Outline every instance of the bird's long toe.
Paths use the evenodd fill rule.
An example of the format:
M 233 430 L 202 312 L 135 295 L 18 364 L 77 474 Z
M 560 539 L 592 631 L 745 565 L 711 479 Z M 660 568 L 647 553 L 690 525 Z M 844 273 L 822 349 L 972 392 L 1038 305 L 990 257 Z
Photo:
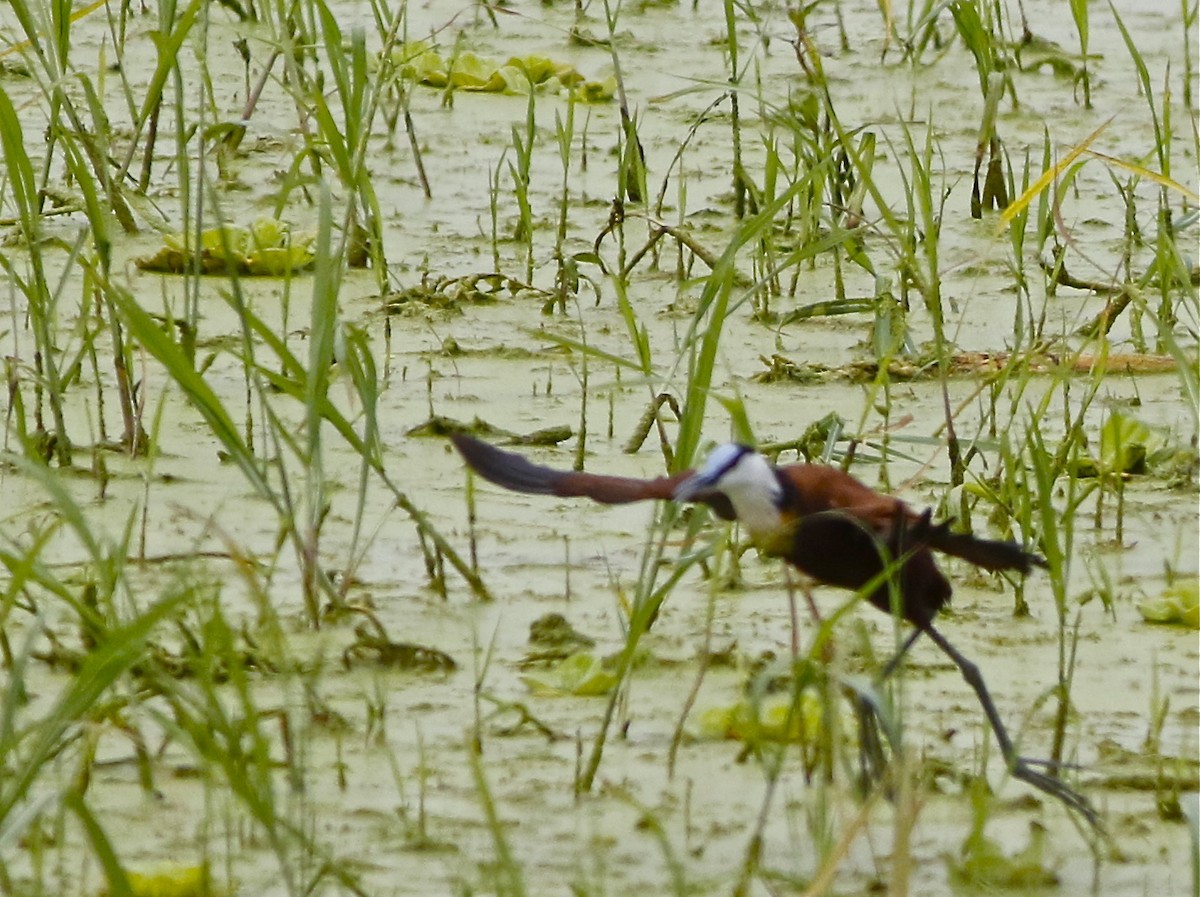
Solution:
M 1033 763 L 1042 761 L 1031 761 L 1021 758 L 1012 766 L 1011 773 L 1014 777 L 1061 801 L 1065 805 L 1073 809 L 1086 819 L 1094 829 L 1103 830 L 1099 814 L 1088 799 L 1073 789 L 1055 776 L 1040 772 L 1033 768 Z

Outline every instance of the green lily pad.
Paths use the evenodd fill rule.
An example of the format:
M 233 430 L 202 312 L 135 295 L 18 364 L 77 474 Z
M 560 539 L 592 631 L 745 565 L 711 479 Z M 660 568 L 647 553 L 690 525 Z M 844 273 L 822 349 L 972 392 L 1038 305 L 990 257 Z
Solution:
M 697 733 L 701 738 L 738 740 L 751 744 L 762 742 L 810 743 L 821 730 L 822 709 L 820 699 L 812 689 L 806 689 L 801 693 L 799 712 L 793 714 L 791 695 L 786 693 L 772 694 L 758 700 L 747 698 L 733 704 L 710 708 L 699 715 Z
M 187 866 L 176 866 L 172 865 L 150 872 L 126 871 L 131 893 L 136 897 L 221 897 L 229 893 L 226 889 L 213 883 L 207 865 Z
M 1012 855 L 1006 854 L 998 843 L 976 829 L 964 840 L 959 858 L 949 861 L 951 876 L 954 881 L 971 887 L 1025 893 L 1033 889 L 1054 887 L 1059 881 L 1058 873 L 1047 865 L 1045 857 L 1045 829 L 1037 822 L 1031 823 L 1029 843 L 1024 849 Z
M 576 89 L 577 100 L 587 103 L 598 103 L 611 101 L 615 95 L 617 88 L 617 82 L 615 76 L 610 76 L 600 81 L 590 80 L 583 81 Z
M 230 224 L 204 230 L 200 234 L 198 251 L 194 249 L 189 235 L 171 234 L 165 236 L 163 246 L 155 255 L 137 258 L 134 263 L 143 270 L 161 273 L 186 273 L 198 268 L 203 273 L 236 273 L 248 276 L 280 276 L 305 270 L 314 262 L 314 235 L 293 233 L 288 223 L 277 219 L 264 218 L 257 220 L 250 228 Z
M 445 87 L 449 82 L 446 64 L 439 54 L 422 46 L 415 49 L 401 48 L 399 62 L 401 75 L 416 82 L 439 88 Z
M 591 652 L 581 651 L 569 656 L 544 674 L 528 673 L 520 677 L 532 693 L 549 696 L 575 695 L 580 696 L 594 696 L 606 694 L 618 684 L 619 680 L 615 667 L 608 659 L 600 657 Z
M 1113 413 L 1107 419 L 1101 431 L 1099 458 L 1081 458 L 1074 464 L 1073 471 L 1076 476 L 1089 477 L 1146 473 L 1148 455 L 1161 450 L 1165 441 L 1161 434 L 1157 434 L 1142 422 L 1123 414 Z
M 493 92 L 504 89 L 503 79 L 498 76 L 496 64 L 484 59 L 471 52 L 465 52 L 451 59 L 448 75 L 450 85 L 461 89 Z
M 1145 622 L 1169 625 L 1177 625 L 1193 629 L 1200 629 L 1200 583 L 1193 581 L 1186 583 L 1177 583 L 1167 587 L 1160 595 L 1140 601 L 1137 607 Z
M 467 91 L 527 95 L 535 89 L 565 89 L 574 91 L 576 100 L 587 103 L 610 102 L 615 95 L 617 83 L 614 75 L 601 80 L 589 80 L 568 63 L 537 54 L 508 58 L 504 63 L 466 51 L 447 60 L 423 41 L 405 43 L 391 52 L 391 60 L 402 78 L 435 88 L 451 87 Z
M 508 94 L 529 95 L 534 89 L 535 83 L 519 66 L 507 65 L 496 70 L 494 77 L 500 79 L 503 85 L 499 90 Z
M 514 68 L 520 71 L 531 84 L 540 85 L 557 75 L 560 65 L 547 57 L 536 55 L 531 55 L 523 57 L 510 57 L 504 68 Z

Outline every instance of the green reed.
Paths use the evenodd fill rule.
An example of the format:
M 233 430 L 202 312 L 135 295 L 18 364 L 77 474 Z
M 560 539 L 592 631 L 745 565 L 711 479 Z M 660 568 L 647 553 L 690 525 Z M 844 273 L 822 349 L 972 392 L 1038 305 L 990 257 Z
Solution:
M 531 182 L 531 172 L 536 140 L 535 92 L 531 86 L 527 99 L 524 128 L 513 125 L 511 129 L 511 143 L 514 159 L 508 161 L 508 166 L 518 210 L 518 217 L 512 236 L 513 240 L 527 245 L 525 276 L 526 282 L 531 282 L 533 274 L 533 254 L 532 250 L 534 234 L 533 214 L 529 191 Z
M 37 396 L 34 409 L 38 423 L 36 435 L 42 446 L 28 445 L 26 451 L 54 460 L 62 467 L 70 464 L 72 451 L 63 411 L 63 389 L 57 351 L 58 303 L 64 282 L 52 286 L 45 256 L 40 213 L 41 203 L 32 162 L 24 146 L 23 131 L 8 93 L 0 88 L 0 142 L 3 146 L 10 193 L 17 208 L 23 236 L 29 248 L 27 267 L 23 271 L 7 253 L 0 253 L 0 262 L 28 305 L 34 340 L 34 373 Z M 43 401 L 49 406 L 52 422 L 49 433 L 41 426 Z
M 5 775 L 0 778 L 0 867 L 6 864 L 3 847 L 25 837 L 46 815 L 68 810 L 81 827 L 107 879 L 111 893 L 130 893 L 107 831 L 91 810 L 87 794 L 94 761 L 92 742 L 81 733 L 118 730 L 113 723 L 138 703 L 124 681 L 132 669 L 146 663 L 148 639 L 180 610 L 187 594 L 170 595 L 146 602 L 132 595 L 125 577 L 124 561 L 133 521 L 125 527 L 121 544 L 95 533 L 81 506 L 73 499 L 51 471 L 39 464 L 28 464 L 21 472 L 41 486 L 58 514 L 58 522 L 24 550 L 0 544 L 0 563 L 9 571 L 8 597 L 0 608 L 0 619 L 9 629 L 17 595 L 34 603 L 41 621 L 26 628 L 20 648 L 13 654 L 5 637 L 7 674 L 0 704 L 0 752 L 5 759 Z M 78 665 L 49 706 L 35 719 L 27 719 L 29 667 L 35 642 L 46 638 L 49 619 L 61 619 L 74 617 L 84 651 L 72 661 Z M 49 547 L 63 527 L 78 539 L 84 554 L 84 587 L 60 579 L 45 562 Z M 65 787 L 48 787 L 58 776 L 58 767 L 64 759 L 77 762 L 73 783 Z M 0 868 L 0 878 L 8 878 L 7 869 Z

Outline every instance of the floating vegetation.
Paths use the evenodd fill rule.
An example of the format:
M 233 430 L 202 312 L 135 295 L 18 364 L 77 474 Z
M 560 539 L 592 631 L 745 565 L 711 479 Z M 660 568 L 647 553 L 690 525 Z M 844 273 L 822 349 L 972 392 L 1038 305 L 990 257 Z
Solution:
M 131 897 L 228 897 L 232 892 L 213 883 L 207 865 L 164 867 L 153 872 L 125 871 Z M 114 891 L 106 890 L 104 895 L 112 895 Z
M 1097 746 L 1100 755 L 1104 761 L 1104 768 L 1113 771 L 1103 776 L 1103 787 L 1115 790 L 1153 792 L 1172 791 L 1178 793 L 1194 792 L 1200 788 L 1200 761 L 1193 755 L 1179 755 L 1163 754 L 1150 743 L 1140 746 L 1135 750 L 1131 750 L 1111 739 L 1103 739 Z
M 1044 352 L 1020 355 L 1004 352 L 960 352 L 948 356 L 946 368 L 948 374 L 962 376 L 1000 372 L 1013 365 L 1023 366 L 1031 373 L 1051 373 L 1065 369 L 1081 373 L 1091 372 L 1099 366 L 1112 373 L 1157 373 L 1175 371 L 1179 364 L 1173 357 L 1131 353 L 1100 358 L 1092 355 L 1059 354 Z M 767 370 L 754 375 L 755 382 L 768 383 L 786 381 L 802 383 L 814 383 L 836 381 L 871 382 L 880 374 L 880 362 L 876 359 L 855 360 L 843 365 L 827 365 L 815 362 L 799 362 L 780 354 L 759 357 Z M 887 360 L 886 371 L 890 379 L 904 381 L 937 377 L 940 367 L 936 359 L 913 359 L 894 357 Z
M 1150 461 L 1158 462 L 1170 459 L 1175 454 L 1168 445 L 1165 433 L 1152 430 L 1142 422 L 1123 414 L 1113 412 L 1100 430 L 1099 457 L 1079 457 L 1071 467 L 1075 476 L 1086 477 L 1141 474 L 1146 473 Z
M 203 274 L 237 274 L 245 276 L 277 277 L 306 270 L 312 266 L 315 258 L 315 234 L 293 232 L 290 224 L 277 219 L 261 218 L 249 227 L 226 225 L 202 230 L 197 248 L 189 234 L 165 235 L 163 248 L 153 255 L 135 259 L 137 266 L 145 271 L 170 274 L 185 274 L 198 271 Z
M 499 273 L 479 273 L 453 277 L 423 277 L 420 283 L 388 294 L 383 299 L 383 307 L 390 314 L 405 314 L 417 308 L 424 310 L 429 308 L 461 313 L 465 305 L 489 304 L 507 299 L 535 298 L 543 302 L 557 298 L 555 294 Z
M 595 640 L 575 629 L 563 615 L 558 613 L 547 613 L 530 624 L 529 645 L 530 649 L 520 663 L 522 668 L 544 665 L 561 661 L 578 651 L 592 648 L 595 644 Z
M 610 102 L 618 89 L 615 75 L 598 81 L 589 80 L 568 63 L 556 61 L 543 56 L 510 57 L 503 63 L 466 51 L 445 57 L 423 42 L 411 42 L 392 50 L 391 61 L 398 66 L 401 77 L 434 88 L 451 88 L 465 91 L 527 95 L 538 89 L 570 90 L 577 100 L 588 103 Z
M 505 445 L 544 446 L 554 446 L 573 437 L 573 430 L 568 426 L 558 426 L 548 427 L 524 434 L 519 434 L 491 424 L 478 418 L 469 423 L 465 423 L 441 416 L 436 416 L 409 429 L 405 434 L 410 437 L 443 438 L 453 433 L 465 433 Z
M 699 714 L 695 732 L 702 738 L 738 740 L 753 745 L 765 741 L 784 743 L 814 743 L 822 731 L 823 704 L 816 688 L 804 688 L 797 703 L 789 693 L 781 692 L 758 697 L 745 697 L 733 704 L 708 708 Z
M 544 673 L 523 673 L 520 678 L 533 694 L 545 696 L 598 696 L 608 694 L 617 686 L 621 679 L 620 670 L 615 658 L 602 656 L 590 651 L 579 651 L 568 656 Z
M 417 644 L 393 641 L 367 624 L 361 624 L 355 628 L 355 641 L 342 652 L 343 665 L 348 668 L 366 664 L 419 673 L 443 673 L 456 671 L 458 664 L 452 657 L 440 650 Z
M 947 859 L 952 878 L 961 885 L 993 891 L 1008 891 L 1026 893 L 1035 890 L 1055 887 L 1059 881 L 1058 873 L 1048 864 L 1046 854 L 1046 829 L 1040 822 L 1030 822 L 1029 827 L 1029 839 L 1026 847 L 1010 855 L 993 839 L 984 834 L 981 825 L 971 832 L 963 844 L 959 856 Z
M 1140 600 L 1137 605 L 1138 610 L 1144 620 L 1149 623 L 1179 626 L 1192 629 L 1200 629 L 1200 583 L 1192 581 L 1176 583 L 1168 586 L 1158 595 Z

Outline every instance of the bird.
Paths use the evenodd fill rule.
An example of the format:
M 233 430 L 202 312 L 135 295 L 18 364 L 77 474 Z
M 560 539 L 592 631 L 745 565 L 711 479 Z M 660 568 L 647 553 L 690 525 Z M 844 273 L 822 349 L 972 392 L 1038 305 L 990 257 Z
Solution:
M 486 480 L 515 492 L 587 498 L 605 505 L 657 500 L 707 505 L 720 519 L 738 522 L 762 555 L 780 558 L 817 582 L 864 593 L 868 603 L 888 614 L 897 613 L 914 628 L 879 676 L 886 679 L 921 635 L 927 636 L 956 666 L 977 697 L 993 731 L 1011 775 L 1056 798 L 1099 829 L 1099 816 L 1088 800 L 1057 778 L 1033 768 L 1041 762 L 1019 756 L 976 664 L 955 648 L 933 623 L 952 595 L 951 583 L 935 562 L 934 551 L 956 557 L 989 571 L 1010 571 L 1024 576 L 1047 564 L 1044 558 L 1013 541 L 987 539 L 951 531 L 949 521 L 934 523 L 931 510 L 917 511 L 899 498 L 878 492 L 837 467 L 808 463 L 778 465 L 748 445 L 730 442 L 713 448 L 700 467 L 667 476 L 639 478 L 560 470 L 535 464 L 520 454 L 504 450 L 459 431 L 448 436 L 469 467 Z

